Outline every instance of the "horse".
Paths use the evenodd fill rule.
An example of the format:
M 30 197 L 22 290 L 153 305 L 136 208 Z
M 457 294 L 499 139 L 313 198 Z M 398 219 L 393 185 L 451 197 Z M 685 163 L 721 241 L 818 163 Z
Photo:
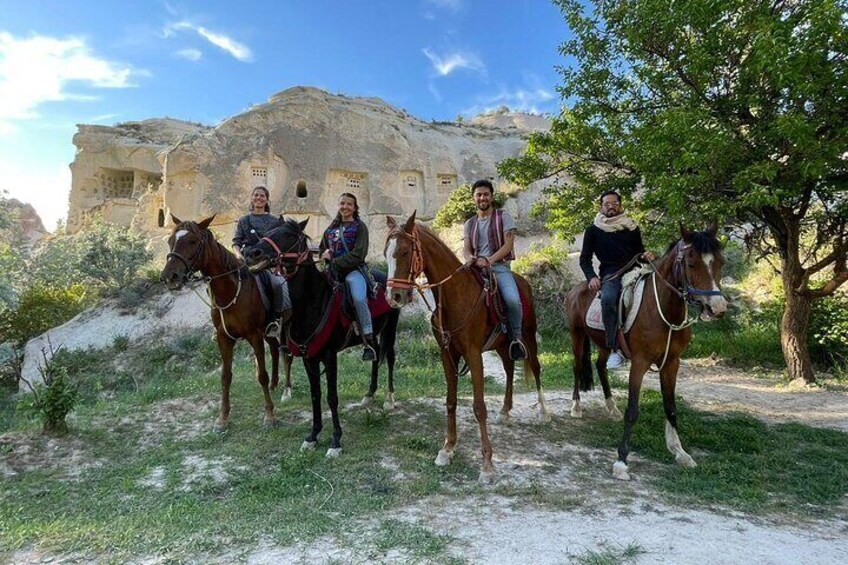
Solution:
M 665 430 L 666 445 L 678 464 L 685 467 L 696 467 L 695 460 L 683 449 L 678 435 L 675 396 L 676 379 L 681 355 L 691 340 L 691 326 L 698 318 L 689 318 L 688 305 L 693 304 L 701 309 L 701 320 L 710 320 L 724 315 L 729 305 L 719 290 L 723 261 L 720 244 L 716 237 L 717 227 L 713 224 L 704 232 L 691 232 L 680 224 L 681 239 L 671 243 L 666 253 L 654 266 L 654 270 L 645 281 L 644 296 L 632 326 L 626 335 L 632 355 L 629 376 L 628 406 L 625 413 L 623 438 L 618 448 L 618 457 L 613 467 L 613 477 L 622 480 L 630 480 L 627 464 L 632 430 L 639 416 L 638 400 L 644 375 L 653 363 L 658 367 L 666 421 Z M 596 367 L 610 414 L 622 418 L 611 396 L 606 366 L 606 362 L 611 352 L 606 346 L 604 331 L 590 328 L 586 325 L 586 313 L 597 292 L 589 290 L 587 282 L 581 282 L 566 295 L 566 305 L 572 342 L 575 380 L 571 416 L 581 417 L 579 390 L 589 391 L 593 386 L 589 342 L 594 342 L 599 349 Z
M 275 265 L 283 271 L 288 281 L 293 307 L 292 319 L 287 337 L 289 347 L 295 355 L 302 356 L 310 385 L 313 421 L 311 430 L 300 447 L 302 451 L 315 449 L 322 426 L 320 366 L 324 364 L 327 386 L 327 401 L 331 411 L 333 433 L 326 456 L 332 458 L 340 456 L 342 430 L 338 414 L 337 367 L 337 355 L 340 350 L 362 343 L 361 336 L 355 335 L 351 328 L 345 328 L 341 316 L 341 297 L 334 286 L 317 267 L 308 246 L 309 237 L 304 232 L 308 219 L 300 223 L 290 220 L 272 230 L 255 245 L 244 251 L 245 260 L 252 270 L 260 270 Z M 390 410 L 394 408 L 394 388 L 393 377 L 395 358 L 395 349 L 399 312 L 383 302 L 386 312 L 373 316 L 374 338 L 377 343 L 377 359 L 372 362 L 370 387 L 362 404 L 369 405 L 376 390 L 380 363 L 385 359 L 388 369 L 388 390 L 383 408 Z
M 412 288 L 423 288 L 414 281 L 423 273 L 431 283 L 425 286 L 432 289 L 436 304 L 431 320 L 434 335 L 441 348 L 441 358 L 446 380 L 447 432 L 445 441 L 435 460 L 437 466 L 447 466 L 454 456 L 457 440 L 456 415 L 458 375 L 458 362 L 461 356 L 470 370 L 473 388 L 473 410 L 480 429 L 482 452 L 481 482 L 493 481 L 492 449 L 489 441 L 484 390 L 482 354 L 487 340 L 497 330 L 485 305 L 486 291 L 471 270 L 464 267 L 456 256 L 431 229 L 416 221 L 414 212 L 401 227 L 392 217 L 387 216 L 388 232 L 384 252 L 387 261 L 391 303 L 401 308 L 412 300 Z M 531 373 L 535 380 L 541 416 L 544 421 L 550 421 L 540 378 L 541 368 L 538 358 L 536 336 L 537 325 L 531 288 L 523 277 L 515 274 L 520 292 L 527 302 L 529 313 L 524 316 L 522 337 L 528 353 L 524 363 L 524 375 L 529 385 Z M 500 356 L 506 375 L 506 387 L 501 415 L 506 420 L 512 407 L 514 362 L 509 355 L 509 339 L 501 332 L 490 346 Z
M 242 338 L 249 342 L 254 352 L 256 375 L 262 388 L 265 402 L 263 425 L 267 428 L 275 427 L 276 422 L 270 390 L 276 390 L 279 382 L 279 343 L 277 339 L 264 336 L 265 311 L 258 283 L 243 264 L 224 246 L 218 242 L 208 228 L 215 215 L 199 222 L 188 221 L 184 222 L 172 215 L 171 218 L 175 225 L 168 240 L 169 250 L 160 279 L 171 291 L 178 290 L 198 272 L 208 281 L 211 304 L 211 315 L 216 334 L 216 339 L 222 362 L 220 411 L 214 427 L 215 432 L 225 432 L 229 425 L 233 351 L 237 339 Z M 283 360 L 286 379 L 281 401 L 291 398 L 291 355 L 283 354 Z M 267 340 L 271 352 L 272 374 L 269 390 L 269 378 L 266 370 L 264 344 Z

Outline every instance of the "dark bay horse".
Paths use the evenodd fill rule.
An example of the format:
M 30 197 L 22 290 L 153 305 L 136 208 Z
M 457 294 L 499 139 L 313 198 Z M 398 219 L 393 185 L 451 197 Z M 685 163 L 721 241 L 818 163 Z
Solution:
M 327 457 L 337 457 L 341 452 L 342 430 L 338 414 L 337 367 L 337 353 L 345 348 L 362 343 L 361 337 L 343 326 L 339 320 L 331 319 L 339 312 L 334 309 L 337 298 L 333 287 L 316 266 L 308 246 L 308 237 L 304 232 L 308 219 L 300 223 L 290 220 L 283 225 L 270 231 L 259 243 L 244 251 L 245 260 L 252 269 L 263 269 L 275 264 L 286 274 L 293 306 L 293 313 L 288 336 L 289 346 L 299 350 L 309 379 L 313 413 L 312 428 L 300 449 L 315 449 L 322 426 L 321 393 L 321 363 L 325 368 L 327 387 L 327 401 L 331 411 L 333 432 Z M 380 363 L 385 359 L 388 369 L 389 389 L 384 407 L 391 409 L 394 405 L 393 375 L 395 358 L 395 345 L 399 315 L 397 310 L 387 308 L 387 312 L 373 317 L 374 337 L 377 343 L 377 360 L 373 361 L 370 388 L 363 403 L 367 404 L 376 390 Z
M 671 244 L 668 251 L 655 265 L 656 269 L 646 280 L 642 302 L 632 327 L 626 335 L 632 355 L 629 377 L 628 405 L 625 414 L 624 435 L 618 449 L 618 458 L 613 468 L 613 477 L 623 480 L 630 478 L 626 461 L 630 450 L 631 433 L 639 414 L 638 401 L 644 375 L 653 363 L 658 367 L 666 421 L 665 432 L 666 446 L 681 466 L 693 467 L 697 464 L 682 447 L 677 432 L 677 419 L 675 399 L 675 386 L 681 355 L 691 340 L 691 325 L 696 320 L 688 318 L 688 304 L 692 303 L 701 308 L 701 318 L 705 320 L 722 316 L 729 307 L 719 288 L 723 260 L 714 224 L 705 232 L 690 232 L 681 225 L 681 239 Z M 604 332 L 586 326 L 586 313 L 596 293 L 588 289 L 587 282 L 581 282 L 567 294 L 566 303 L 574 357 L 575 383 L 571 416 L 581 417 L 579 389 L 589 390 L 593 387 L 590 354 L 590 341 L 595 343 L 599 350 L 596 367 L 610 414 L 620 416 L 611 396 L 606 366 L 606 362 L 611 352 L 606 348 Z
M 485 291 L 473 273 L 462 265 L 456 256 L 431 229 L 415 221 L 414 212 L 401 227 L 392 217 L 387 217 L 388 232 L 385 250 L 392 303 L 401 306 L 410 303 L 416 278 L 423 273 L 430 282 L 436 305 L 431 321 L 435 337 L 440 346 L 443 367 L 446 379 L 447 433 L 444 445 L 434 463 L 440 466 L 448 465 L 454 455 L 457 439 L 456 414 L 459 358 L 463 357 L 470 370 L 473 388 L 473 408 L 480 430 L 483 458 L 480 479 L 485 482 L 493 479 L 492 450 L 488 436 L 487 413 L 484 397 L 484 383 L 482 355 L 487 338 L 493 333 L 495 327 L 490 319 L 485 302 Z M 550 421 L 540 380 L 541 367 L 538 361 L 536 335 L 537 325 L 530 286 L 523 277 L 515 275 L 521 293 L 528 301 L 529 313 L 524 316 L 522 336 L 528 355 L 524 362 L 524 377 L 529 381 L 530 375 L 534 376 L 542 420 Z M 507 377 L 502 416 L 507 419 L 512 406 L 514 362 L 509 355 L 509 341 L 504 334 L 499 334 L 491 346 L 501 358 Z
M 254 278 L 229 250 L 217 241 L 208 228 L 214 216 L 200 222 L 182 221 L 172 215 L 175 225 L 169 238 L 169 253 L 159 279 L 171 290 L 180 289 L 196 271 L 208 280 L 212 308 L 211 312 L 218 347 L 222 360 L 220 413 L 215 425 L 215 431 L 225 431 L 229 424 L 233 352 L 236 340 L 242 338 L 249 342 L 254 352 L 257 379 L 262 387 L 265 401 L 264 426 L 269 427 L 275 426 L 274 405 L 269 391 L 276 389 L 279 379 L 279 345 L 278 340 L 264 337 L 265 311 L 258 286 Z M 283 400 L 291 397 L 291 355 L 283 355 L 286 378 Z M 267 340 L 272 360 L 272 377 L 270 383 L 265 363 L 264 344 Z

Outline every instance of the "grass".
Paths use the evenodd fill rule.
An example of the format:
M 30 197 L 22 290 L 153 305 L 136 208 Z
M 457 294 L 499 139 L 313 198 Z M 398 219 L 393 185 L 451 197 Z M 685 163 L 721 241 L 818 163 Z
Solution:
M 150 555 L 177 562 L 196 555 L 216 555 L 268 543 L 283 546 L 321 540 L 348 547 L 377 560 L 393 556 L 409 561 L 455 562 L 451 536 L 390 512 L 440 498 L 486 497 L 488 491 L 530 507 L 564 512 L 580 509 L 587 501 L 569 485 L 544 489 L 536 484 L 499 484 L 491 492 L 479 487 L 476 439 L 466 438 L 451 466 L 442 469 L 432 464 L 444 435 L 444 379 L 436 345 L 423 318 L 401 317 L 395 393 L 402 406 L 394 415 L 347 406 L 360 400 L 367 386 L 367 374 L 355 349 L 340 356 L 340 393 L 344 454 L 338 461 L 324 458 L 331 428 L 327 417 L 318 450 L 303 453 L 298 449 L 308 429 L 309 392 L 300 362 L 296 363 L 294 399 L 276 410 L 281 426 L 271 430 L 261 429 L 262 402 L 247 346 L 237 348 L 231 427 L 225 434 L 211 434 L 219 390 L 214 343 L 205 335 L 188 335 L 174 342 L 135 347 L 120 342 L 105 351 L 64 353 L 63 362 L 83 385 L 83 398 L 71 420 L 71 433 L 57 440 L 37 435 L 37 422 L 17 412 L 6 394 L 1 400 L 0 430 L 30 443 L 30 454 L 44 454 L 44 462 L 5 480 L 0 499 L 0 555 L 27 547 L 72 554 L 96 554 L 103 561 L 121 562 Z M 664 446 L 662 402 L 658 392 L 644 391 L 631 445 L 641 464 L 652 471 L 641 476 L 666 499 L 690 508 L 724 507 L 765 515 L 811 518 L 834 516 L 842 511 L 848 486 L 848 435 L 797 425 L 768 425 L 744 415 L 716 416 L 678 403 L 681 440 L 700 465 L 695 469 L 678 469 Z M 556 416 L 553 424 L 522 426 L 520 434 L 556 445 L 573 445 L 612 453 L 621 436 L 621 423 Z M 544 384 L 547 390 L 572 388 L 568 335 L 546 336 L 541 345 Z M 578 556 L 581 563 L 622 563 L 634 560 L 642 550 L 633 544 Z M 569 460 L 586 489 L 599 488 L 597 464 Z M 17 442 L 0 439 L 0 458 L 15 462 Z M 50 462 L 46 445 L 53 440 L 66 450 L 67 458 Z M 94 462 L 69 480 L 66 470 L 82 461 Z M 471 395 L 470 379 L 460 379 L 460 396 Z M 552 457 L 544 463 L 551 472 L 564 463 Z M 487 381 L 487 394 L 500 394 L 499 386 Z M 379 396 L 386 391 L 383 371 Z M 568 407 L 552 406 L 560 416 Z M 417 402 L 419 398 L 439 399 L 431 403 Z

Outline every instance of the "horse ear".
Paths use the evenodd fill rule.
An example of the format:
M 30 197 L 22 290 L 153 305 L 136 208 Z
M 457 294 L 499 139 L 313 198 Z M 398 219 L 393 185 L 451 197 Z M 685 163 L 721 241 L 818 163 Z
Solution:
M 685 227 L 684 227 L 682 220 L 679 224 L 681 236 L 683 240 L 688 242 L 692 240 L 693 234 L 693 232 L 692 232 Z
M 414 210 L 412 214 L 408 219 L 404 227 L 404 231 L 408 233 L 412 233 L 412 231 L 415 225 L 415 219 L 417 211 L 418 210 Z
M 172 220 L 175 225 L 178 225 L 182 223 L 183 222 L 172 213 L 170 215 Z
M 716 220 L 712 219 L 708 225 L 706 230 L 707 234 L 713 237 L 717 236 L 718 228 L 718 224 Z
M 388 215 L 386 217 L 386 223 L 389 230 L 394 230 L 397 226 L 397 222 L 392 216 Z
M 299 227 L 300 227 L 301 231 L 305 231 L 306 225 L 308 224 L 309 218 L 307 218 L 301 222 L 298 223 Z
M 206 230 L 214 219 L 215 218 L 215 214 L 212 216 L 199 222 L 198 225 L 202 230 Z

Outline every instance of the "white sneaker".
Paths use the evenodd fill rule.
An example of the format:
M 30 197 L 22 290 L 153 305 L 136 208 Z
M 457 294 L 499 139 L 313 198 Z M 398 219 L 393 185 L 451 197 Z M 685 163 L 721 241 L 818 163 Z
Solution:
M 620 368 L 624 363 L 624 358 L 617 352 L 619 351 L 614 351 L 609 357 L 606 365 L 607 369 L 613 369 Z

